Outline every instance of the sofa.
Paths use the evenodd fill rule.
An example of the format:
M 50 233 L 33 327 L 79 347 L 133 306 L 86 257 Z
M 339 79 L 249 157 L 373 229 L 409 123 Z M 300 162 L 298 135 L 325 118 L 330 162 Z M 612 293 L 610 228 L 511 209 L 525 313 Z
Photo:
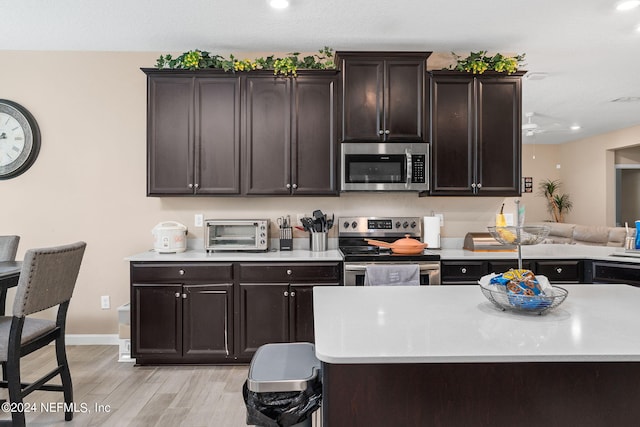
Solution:
M 597 246 L 623 247 L 626 235 L 626 229 L 622 227 L 592 226 L 573 224 L 549 222 L 543 222 L 535 225 L 543 225 L 551 227 L 549 235 L 542 243 L 569 244 L 577 244 Z M 629 228 L 631 237 L 635 235 L 635 229 Z

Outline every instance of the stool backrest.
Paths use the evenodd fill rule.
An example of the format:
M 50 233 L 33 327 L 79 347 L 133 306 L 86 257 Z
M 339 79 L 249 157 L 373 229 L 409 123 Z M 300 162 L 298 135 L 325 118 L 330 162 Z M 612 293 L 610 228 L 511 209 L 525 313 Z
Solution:
M 70 300 L 73 292 L 86 246 L 86 242 L 77 242 L 72 244 L 46 248 L 27 250 L 24 258 L 14 302 L 13 315 L 17 317 L 22 317 L 60 304 Z
M 0 236 L 0 261 L 15 261 L 15 259 L 17 252 L 20 236 L 14 235 L 9 235 L 5 236 Z

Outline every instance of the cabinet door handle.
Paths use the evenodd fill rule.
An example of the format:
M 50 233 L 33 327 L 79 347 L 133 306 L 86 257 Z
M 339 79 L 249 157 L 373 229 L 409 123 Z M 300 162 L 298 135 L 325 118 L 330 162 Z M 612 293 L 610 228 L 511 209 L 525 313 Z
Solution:
M 288 189 L 292 188 L 291 187 L 291 186 L 288 182 L 286 185 L 287 190 Z
M 389 131 L 388 129 L 384 131 L 385 135 L 389 135 L 390 133 L 390 129 Z
M 383 135 L 384 133 L 384 132 L 381 128 L 378 132 L 379 135 Z
M 197 189 L 199 188 L 199 184 L 197 183 L 193 185 L 195 186 L 194 187 Z
M 290 295 L 291 297 L 295 297 L 295 291 L 291 291 Z
M 187 294 L 185 293 L 183 293 L 182 296 L 183 299 L 186 299 L 187 298 Z
M 472 183 L 471 186 L 471 188 L 475 189 L 476 188 L 476 184 L 474 183 Z
M 293 184 L 292 188 L 295 189 L 297 189 L 298 185 L 297 187 L 297 184 Z
M 463 267 L 462 269 L 461 267 L 461 273 L 466 274 L 467 270 L 467 269 Z
M 182 269 L 181 268 L 178 272 L 179 275 L 184 275 L 185 273 L 186 272 Z
M 284 296 L 287 297 L 289 296 L 289 292 L 288 291 L 284 291 Z
M 288 269 L 287 271 L 286 269 L 286 274 L 289 275 L 293 274 L 292 273 L 292 270 Z
M 560 267 L 556 268 L 556 272 L 560 274 L 561 272 L 562 274 L 562 269 L 563 268 Z
M 179 298 L 181 294 L 178 292 L 176 292 L 175 295 L 176 298 Z
M 188 186 L 188 188 L 192 189 L 193 188 L 193 184 L 191 183 L 189 183 Z
M 227 299 L 225 299 L 224 310 L 224 331 L 225 349 L 226 355 L 229 356 L 228 335 L 228 316 Z
M 478 189 L 482 188 L 482 184 L 480 183 L 478 183 L 477 186 Z

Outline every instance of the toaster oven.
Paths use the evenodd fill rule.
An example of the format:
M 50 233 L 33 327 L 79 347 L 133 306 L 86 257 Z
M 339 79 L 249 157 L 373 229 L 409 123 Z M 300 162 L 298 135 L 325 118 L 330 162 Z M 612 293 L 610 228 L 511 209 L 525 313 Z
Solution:
M 228 219 L 224 220 L 214 219 L 209 219 L 205 221 L 205 249 L 207 252 L 220 251 L 264 251 L 268 250 L 270 224 L 268 219 L 256 219 L 238 220 Z

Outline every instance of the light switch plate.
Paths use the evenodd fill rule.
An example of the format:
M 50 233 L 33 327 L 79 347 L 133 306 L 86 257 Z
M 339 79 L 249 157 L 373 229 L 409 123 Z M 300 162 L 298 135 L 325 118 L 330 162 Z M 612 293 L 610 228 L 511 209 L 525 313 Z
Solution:
M 194 226 L 197 227 L 203 227 L 203 214 L 195 214 L 194 221 Z

